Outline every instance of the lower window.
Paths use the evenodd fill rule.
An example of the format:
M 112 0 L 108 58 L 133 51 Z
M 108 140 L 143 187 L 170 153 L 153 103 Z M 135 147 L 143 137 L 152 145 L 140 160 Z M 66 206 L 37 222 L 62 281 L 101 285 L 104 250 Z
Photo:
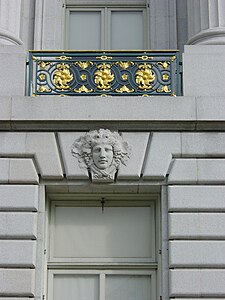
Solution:
M 49 234 L 48 257 L 48 300 L 55 300 L 145 300 L 155 300 L 157 293 L 156 286 L 159 286 L 157 279 L 159 272 L 158 252 L 159 248 L 158 231 L 159 233 L 158 202 L 157 196 L 151 196 L 140 197 L 132 196 L 127 197 L 117 196 L 107 196 L 103 198 L 98 196 L 86 197 L 66 197 L 57 199 L 57 196 L 49 196 L 49 225 L 48 230 Z
M 155 299 L 155 290 L 156 286 L 155 281 L 155 271 L 121 271 L 109 270 L 105 271 L 89 270 L 75 270 L 56 270 L 52 271 L 49 271 L 49 281 L 50 299 L 59 300 L 65 299 L 94 300 L 144 300 Z

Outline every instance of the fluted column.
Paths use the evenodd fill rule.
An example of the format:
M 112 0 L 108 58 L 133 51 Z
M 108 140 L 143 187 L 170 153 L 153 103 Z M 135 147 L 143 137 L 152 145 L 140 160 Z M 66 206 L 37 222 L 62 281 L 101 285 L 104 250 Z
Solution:
M 18 45 L 22 44 L 22 42 L 20 38 L 20 31 L 21 9 L 21 0 L 0 0 L 0 44 L 7 45 Z
M 207 44 L 218 45 L 225 44 L 225 0 L 187 0 L 188 10 L 188 35 L 189 39 L 187 44 Z

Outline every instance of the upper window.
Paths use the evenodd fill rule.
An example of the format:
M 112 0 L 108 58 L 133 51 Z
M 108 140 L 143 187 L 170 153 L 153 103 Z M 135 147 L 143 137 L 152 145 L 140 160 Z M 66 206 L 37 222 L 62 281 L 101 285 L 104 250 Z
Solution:
M 66 25 L 66 47 L 71 50 L 108 50 L 106 49 L 115 50 L 142 50 L 148 48 L 146 8 L 142 6 L 137 7 L 121 6 L 122 7 L 99 6 L 84 8 L 74 6 L 67 8 Z

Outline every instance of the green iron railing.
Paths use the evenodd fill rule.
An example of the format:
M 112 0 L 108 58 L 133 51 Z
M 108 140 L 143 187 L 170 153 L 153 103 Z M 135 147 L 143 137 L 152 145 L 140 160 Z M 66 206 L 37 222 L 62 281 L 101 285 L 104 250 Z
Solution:
M 30 51 L 29 62 L 29 72 L 28 95 L 66 95 L 71 96 L 100 95 L 104 96 L 111 95 L 113 96 L 118 95 L 126 96 L 127 95 L 154 96 L 158 95 L 163 96 L 169 95 L 173 96 L 180 95 L 179 51 L 81 51 Z

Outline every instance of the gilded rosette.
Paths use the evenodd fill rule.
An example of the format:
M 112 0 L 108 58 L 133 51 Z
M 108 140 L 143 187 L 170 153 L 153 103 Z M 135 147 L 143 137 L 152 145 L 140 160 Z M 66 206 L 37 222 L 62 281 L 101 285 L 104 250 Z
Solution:
M 139 88 L 144 91 L 152 89 L 152 82 L 154 82 L 155 78 L 155 74 L 152 70 L 152 66 L 149 64 L 145 63 L 138 66 L 139 70 L 137 71 L 135 75 L 136 79 L 136 83 L 137 83 Z
M 114 79 L 114 75 L 111 71 L 111 66 L 108 64 L 104 63 L 97 66 L 98 70 L 97 70 L 94 75 L 96 85 L 97 83 L 97 88 L 101 90 L 107 90 L 111 89 L 111 83 Z
M 67 90 L 70 88 L 69 84 L 73 79 L 73 74 L 71 74 L 70 70 L 70 66 L 67 64 L 62 63 L 57 65 L 57 69 L 53 74 L 53 79 L 54 85 L 55 85 L 57 89 L 63 90 Z

